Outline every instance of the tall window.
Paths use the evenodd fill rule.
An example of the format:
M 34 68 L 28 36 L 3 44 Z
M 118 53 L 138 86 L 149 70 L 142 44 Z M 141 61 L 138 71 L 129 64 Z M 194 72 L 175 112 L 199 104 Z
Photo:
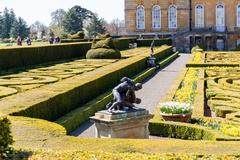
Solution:
M 141 5 L 137 7 L 136 18 L 136 25 L 137 29 L 145 29 L 145 10 L 143 6 Z
M 204 6 L 202 5 L 197 5 L 195 8 L 195 27 L 198 28 L 203 28 L 204 26 Z
M 240 27 L 240 4 L 238 5 L 237 6 L 237 27 Z
M 219 3 L 216 7 L 216 30 L 219 31 L 225 31 L 225 12 L 224 5 L 220 4 Z
M 176 6 L 172 5 L 171 5 L 168 10 L 168 25 L 170 29 L 174 29 L 177 28 L 177 10 Z
M 154 7 L 153 5 L 152 12 L 152 28 L 155 29 L 160 29 L 161 27 L 161 11 L 160 6 L 156 5 Z

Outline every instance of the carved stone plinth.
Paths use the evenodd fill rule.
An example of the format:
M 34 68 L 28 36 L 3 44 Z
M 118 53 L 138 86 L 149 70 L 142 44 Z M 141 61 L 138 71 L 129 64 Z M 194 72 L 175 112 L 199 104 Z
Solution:
M 92 120 L 95 124 L 96 132 L 96 138 L 126 138 L 141 139 L 145 139 L 149 138 L 149 132 L 148 128 L 149 120 L 153 117 L 147 110 L 138 108 L 136 108 L 126 111 L 121 111 L 113 113 L 110 113 L 106 111 L 101 111 L 96 113 L 94 117 L 91 117 L 91 122 Z

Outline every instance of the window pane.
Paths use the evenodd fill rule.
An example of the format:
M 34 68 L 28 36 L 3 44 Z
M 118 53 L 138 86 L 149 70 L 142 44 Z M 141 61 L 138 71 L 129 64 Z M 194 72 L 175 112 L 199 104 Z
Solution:
M 237 27 L 240 27 L 240 5 L 238 5 L 237 8 Z
M 169 9 L 169 28 L 177 28 L 177 10 L 175 6 L 170 6 Z
M 160 6 L 153 6 L 152 11 L 152 28 L 157 29 L 161 27 L 161 13 Z
M 136 24 L 137 23 L 136 27 L 137 25 L 137 29 L 145 29 L 145 14 L 144 7 L 143 6 L 139 6 L 138 8 L 137 6 L 137 10 L 136 17 L 137 15 L 136 22 L 137 20 Z
M 198 5 L 196 6 L 195 17 L 195 27 L 199 28 L 204 27 L 204 7 L 202 5 Z

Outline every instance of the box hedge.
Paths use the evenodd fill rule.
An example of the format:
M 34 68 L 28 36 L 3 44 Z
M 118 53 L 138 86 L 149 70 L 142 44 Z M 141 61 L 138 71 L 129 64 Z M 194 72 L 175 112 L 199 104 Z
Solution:
M 72 110 L 86 103 L 96 97 L 107 91 L 116 85 L 122 77 L 126 76 L 131 77 L 142 71 L 147 68 L 145 64 L 148 54 L 144 54 L 138 56 L 126 59 L 120 61 L 107 66 L 103 67 L 91 72 L 71 78 L 60 81 L 60 82 L 44 86 L 40 88 L 34 89 L 29 91 L 14 95 L 8 99 L 7 98 L 2 100 L 0 106 L 2 113 L 23 116 L 45 119 L 48 120 L 53 121 L 62 116 L 68 113 Z M 162 47 L 156 51 L 156 57 L 161 58 L 165 57 L 168 55 L 172 54 L 172 47 L 166 46 L 167 47 Z
M 114 44 L 116 47 L 116 49 L 123 50 L 128 49 L 129 47 L 129 43 L 136 40 L 135 38 L 115 38 L 117 39 L 113 39 Z M 92 39 L 65 39 L 61 40 L 61 43 L 67 43 L 82 42 L 91 42 L 94 40 Z M 102 40 L 100 39 L 93 39 L 96 41 Z
M 222 63 L 188 63 L 187 65 L 186 63 L 186 67 L 190 68 L 191 67 L 196 68 L 197 67 L 201 68 L 208 67 L 239 67 L 240 65 L 235 63 L 230 63 L 226 64 Z
M 5 117 L 0 117 L 0 159 L 3 159 L 8 157 L 11 152 L 12 149 L 11 149 L 10 145 L 14 144 L 13 143 L 13 137 L 11 135 L 10 124 L 11 124 L 9 120 Z
M 22 67 L 39 64 L 47 62 L 68 59 L 79 57 L 84 57 L 91 46 L 91 43 L 71 43 L 69 44 L 59 44 L 40 46 L 33 46 L 8 48 L 4 48 L 0 49 L 0 70 L 13 68 Z
M 55 121 L 57 123 L 61 125 L 66 129 L 68 133 L 73 131 L 78 128 L 81 124 L 90 119 L 88 118 L 92 116 L 96 113 L 96 112 L 104 108 L 112 99 L 113 98 L 111 90 L 101 95 L 80 107 L 74 110 Z M 155 68 L 151 68 L 144 71 L 135 77 L 134 80 L 136 82 L 141 82 L 145 80 L 147 78 L 154 74 L 156 69 Z
M 155 121 L 154 120 L 150 122 L 149 126 L 150 134 L 153 135 L 163 137 L 167 137 L 180 139 L 193 140 L 216 140 L 216 136 L 213 130 L 207 129 L 203 127 L 190 124 L 188 124 L 173 122 Z
M 135 38 L 120 38 L 118 39 L 114 39 L 114 44 L 116 47 L 116 48 L 120 50 L 124 50 L 129 48 L 129 43 L 136 40 Z
M 155 43 L 154 44 L 155 46 L 168 45 L 172 45 L 172 40 L 170 39 L 138 39 L 137 42 L 137 44 L 139 47 L 146 46 L 150 47 L 153 40 L 154 40 Z

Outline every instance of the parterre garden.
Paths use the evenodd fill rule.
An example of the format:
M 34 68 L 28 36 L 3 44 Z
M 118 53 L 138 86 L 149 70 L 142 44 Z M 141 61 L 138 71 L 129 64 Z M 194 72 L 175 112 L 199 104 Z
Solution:
M 12 124 L 11 129 L 14 141 L 13 146 L 17 153 L 13 159 L 27 158 L 34 159 L 148 159 L 240 159 L 240 126 L 240 113 L 238 89 L 240 83 L 238 73 L 240 71 L 239 64 L 240 53 L 228 52 L 224 53 L 216 52 L 194 52 L 194 57 L 176 81 L 169 90 L 162 102 L 175 101 L 189 103 L 193 106 L 193 115 L 189 123 L 171 122 L 163 121 L 158 106 L 154 117 L 150 122 L 149 128 L 151 135 L 163 137 L 178 138 L 167 140 L 135 140 L 113 139 L 109 140 L 103 139 L 82 139 L 66 135 L 73 131 L 97 111 L 102 109 L 111 99 L 111 88 L 118 83 L 121 77 L 128 76 L 139 82 L 155 73 L 155 68 L 146 68 L 145 63 L 149 54 L 149 49 L 144 47 L 135 49 L 121 51 L 122 59 L 116 60 L 89 60 L 72 57 L 68 60 L 61 60 L 64 56 L 59 58 L 57 62 L 47 64 L 45 60 L 30 66 L 24 66 L 26 60 L 21 64 L 19 69 L 7 66 L 5 70 L 1 72 L 0 81 L 0 115 L 3 117 L 7 116 Z M 161 46 L 154 51 L 161 68 L 177 58 L 178 53 L 173 53 L 171 46 Z M 12 143 L 9 133 L 9 122 L 3 118 L 0 122 L 4 124 L 0 134 L 0 143 L 2 147 L 5 142 Z M 85 55 L 87 49 L 83 51 L 77 55 Z M 11 152 L 11 148 L 3 153 Z M 78 49 L 83 43 L 78 43 Z M 45 48 L 49 53 L 53 52 Z M 0 148 L 2 154 L 4 149 Z M 39 50 L 39 55 L 43 54 Z

